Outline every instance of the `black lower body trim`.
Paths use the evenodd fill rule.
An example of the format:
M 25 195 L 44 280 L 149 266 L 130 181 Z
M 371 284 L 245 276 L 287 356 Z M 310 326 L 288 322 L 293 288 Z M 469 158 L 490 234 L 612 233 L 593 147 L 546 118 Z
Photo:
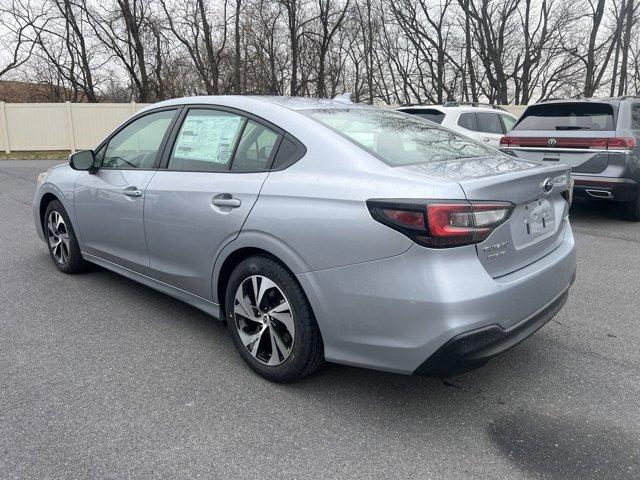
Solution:
M 469 371 L 484 365 L 493 357 L 513 347 L 531 335 L 554 317 L 567 301 L 569 285 L 559 296 L 533 315 L 514 326 L 506 330 L 497 325 L 492 325 L 457 335 L 447 342 L 414 371 L 414 375 L 420 375 L 444 378 Z
M 638 185 L 634 180 L 625 178 L 606 177 L 579 175 L 574 175 L 574 196 L 579 197 L 625 202 L 633 200 L 638 191 Z

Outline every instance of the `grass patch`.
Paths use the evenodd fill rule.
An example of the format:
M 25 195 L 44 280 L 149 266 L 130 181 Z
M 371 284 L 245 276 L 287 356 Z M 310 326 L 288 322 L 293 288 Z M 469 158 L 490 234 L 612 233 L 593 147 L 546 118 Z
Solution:
M 4 151 L 0 151 L 0 160 L 65 160 L 71 152 L 67 150 L 63 150 L 59 151 L 13 151 L 10 153 L 5 153 Z

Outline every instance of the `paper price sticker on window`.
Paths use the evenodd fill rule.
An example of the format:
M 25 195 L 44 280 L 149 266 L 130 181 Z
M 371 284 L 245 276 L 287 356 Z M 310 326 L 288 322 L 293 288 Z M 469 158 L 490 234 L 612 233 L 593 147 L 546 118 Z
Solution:
M 187 116 L 182 127 L 176 143 L 175 156 L 190 160 L 207 161 L 220 164 L 228 163 L 232 153 L 232 149 L 241 123 L 241 117 L 234 115 L 221 115 L 201 116 Z

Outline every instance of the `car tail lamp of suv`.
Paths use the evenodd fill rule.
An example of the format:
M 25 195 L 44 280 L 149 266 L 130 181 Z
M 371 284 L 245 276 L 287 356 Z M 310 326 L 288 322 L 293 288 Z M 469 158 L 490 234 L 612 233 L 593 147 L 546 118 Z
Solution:
M 599 138 L 574 138 L 532 137 L 503 136 L 500 141 L 500 147 L 522 147 L 579 149 L 626 150 L 632 149 L 636 146 L 636 142 L 634 138 L 627 137 Z
M 430 201 L 423 203 L 414 203 L 410 201 L 396 200 L 368 200 L 367 205 L 373 218 L 383 224 L 404 234 L 420 245 L 435 248 L 453 247 L 478 243 L 483 241 L 500 225 L 508 219 L 513 209 L 513 204 L 507 202 L 459 201 Z

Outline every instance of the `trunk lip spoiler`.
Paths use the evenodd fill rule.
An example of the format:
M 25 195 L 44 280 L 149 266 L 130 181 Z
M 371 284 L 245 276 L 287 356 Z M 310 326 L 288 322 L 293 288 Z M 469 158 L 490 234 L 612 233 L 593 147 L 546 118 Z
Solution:
M 516 146 L 512 147 L 504 146 L 499 148 L 504 151 L 511 150 L 534 151 L 561 153 L 621 153 L 629 154 L 632 150 L 614 149 L 596 149 L 574 148 L 557 148 L 535 147 L 528 147 Z

